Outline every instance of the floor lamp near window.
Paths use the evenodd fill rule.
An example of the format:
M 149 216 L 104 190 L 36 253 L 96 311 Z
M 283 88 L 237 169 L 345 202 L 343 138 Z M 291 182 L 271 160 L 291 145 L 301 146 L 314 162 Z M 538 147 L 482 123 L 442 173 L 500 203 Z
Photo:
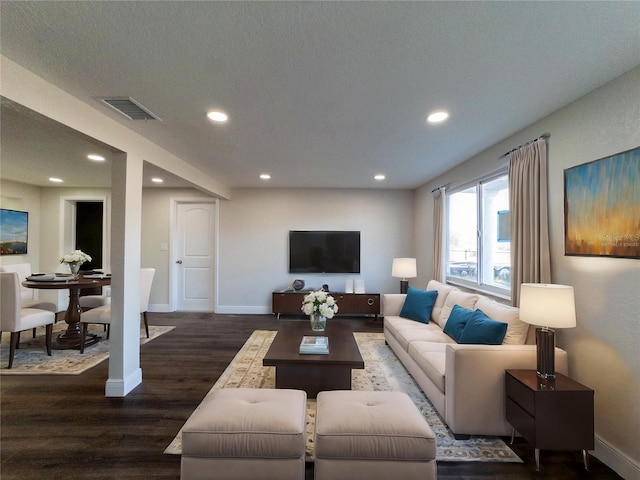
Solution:
M 537 358 L 537 373 L 539 377 L 550 380 L 555 379 L 555 333 L 554 328 L 571 328 L 576 326 L 575 304 L 573 287 L 564 285 L 552 284 L 523 283 L 520 288 L 520 319 L 527 323 L 539 326 L 536 330 Z
M 394 258 L 392 265 L 392 277 L 401 278 L 400 285 L 400 293 L 407 293 L 408 287 L 408 278 L 415 278 L 417 275 L 416 258 Z

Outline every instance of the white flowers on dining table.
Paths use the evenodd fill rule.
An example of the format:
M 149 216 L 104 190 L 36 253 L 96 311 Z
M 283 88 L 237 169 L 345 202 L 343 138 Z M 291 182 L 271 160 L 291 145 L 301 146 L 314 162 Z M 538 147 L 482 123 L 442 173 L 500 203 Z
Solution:
M 304 296 L 301 310 L 307 315 L 318 314 L 329 319 L 333 317 L 338 311 L 338 306 L 335 299 L 324 291 L 321 290 L 317 291 L 313 291 Z
M 89 262 L 93 259 L 89 255 L 85 253 L 80 250 L 75 250 L 66 254 L 60 259 L 60 263 L 69 264 L 82 264 L 86 262 Z

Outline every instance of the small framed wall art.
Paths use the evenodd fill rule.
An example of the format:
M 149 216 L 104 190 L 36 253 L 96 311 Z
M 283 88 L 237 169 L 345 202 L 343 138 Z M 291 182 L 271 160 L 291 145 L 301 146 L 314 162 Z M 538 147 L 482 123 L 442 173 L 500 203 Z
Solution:
M 574 256 L 602 256 L 640 259 L 640 147 L 564 170 L 565 255 Z
M 9 255 L 26 254 L 28 245 L 28 212 L 5 209 L 0 209 L 0 255 Z

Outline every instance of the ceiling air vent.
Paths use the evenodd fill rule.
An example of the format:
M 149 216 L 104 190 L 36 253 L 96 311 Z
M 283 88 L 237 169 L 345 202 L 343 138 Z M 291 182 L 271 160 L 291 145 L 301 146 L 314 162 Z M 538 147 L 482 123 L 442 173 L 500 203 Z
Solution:
M 140 103 L 129 97 L 112 97 L 110 98 L 102 98 L 101 101 L 125 116 L 132 120 L 160 120 L 159 117 L 152 113 L 140 104 Z

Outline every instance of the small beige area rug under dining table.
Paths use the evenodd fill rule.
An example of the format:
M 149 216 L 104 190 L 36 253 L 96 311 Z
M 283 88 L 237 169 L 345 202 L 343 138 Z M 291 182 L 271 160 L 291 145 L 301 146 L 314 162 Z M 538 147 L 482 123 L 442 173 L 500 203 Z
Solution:
M 354 335 L 365 363 L 365 370 L 352 370 L 352 390 L 360 390 L 401 391 L 407 393 L 425 417 L 435 434 L 437 447 L 436 460 L 441 461 L 504 462 L 523 462 L 499 437 L 472 436 L 469 440 L 456 440 L 433 406 L 384 340 L 383 333 L 364 333 L 356 332 Z M 264 367 L 261 362 L 276 334 L 276 331 L 256 330 L 247 341 L 214 385 L 211 390 L 223 388 L 275 388 L 275 367 Z M 314 446 L 313 442 L 315 423 L 316 401 L 312 399 L 307 401 L 307 460 L 311 461 L 314 457 Z M 165 450 L 166 454 L 181 454 L 181 431 Z
M 38 327 L 36 331 L 36 337 L 32 338 L 31 330 L 21 332 L 20 348 L 16 350 L 12 368 L 8 370 L 9 348 L 9 342 L 10 334 L 3 332 L 0 347 L 0 375 L 44 375 L 48 374 L 63 375 L 76 375 L 82 373 L 108 358 L 109 354 L 109 340 L 106 340 L 106 333 L 101 325 L 90 325 L 88 331 L 93 334 L 97 334 L 103 338 L 96 344 L 87 347 L 82 355 L 77 349 L 59 350 L 54 349 L 57 335 L 67 329 L 67 323 L 59 322 L 54 325 L 53 332 L 53 343 L 52 356 L 47 355 L 45 345 L 45 327 Z M 147 338 L 143 327 L 140 331 L 140 343 L 144 344 L 172 330 L 175 326 L 153 326 L 149 325 L 150 338 Z

